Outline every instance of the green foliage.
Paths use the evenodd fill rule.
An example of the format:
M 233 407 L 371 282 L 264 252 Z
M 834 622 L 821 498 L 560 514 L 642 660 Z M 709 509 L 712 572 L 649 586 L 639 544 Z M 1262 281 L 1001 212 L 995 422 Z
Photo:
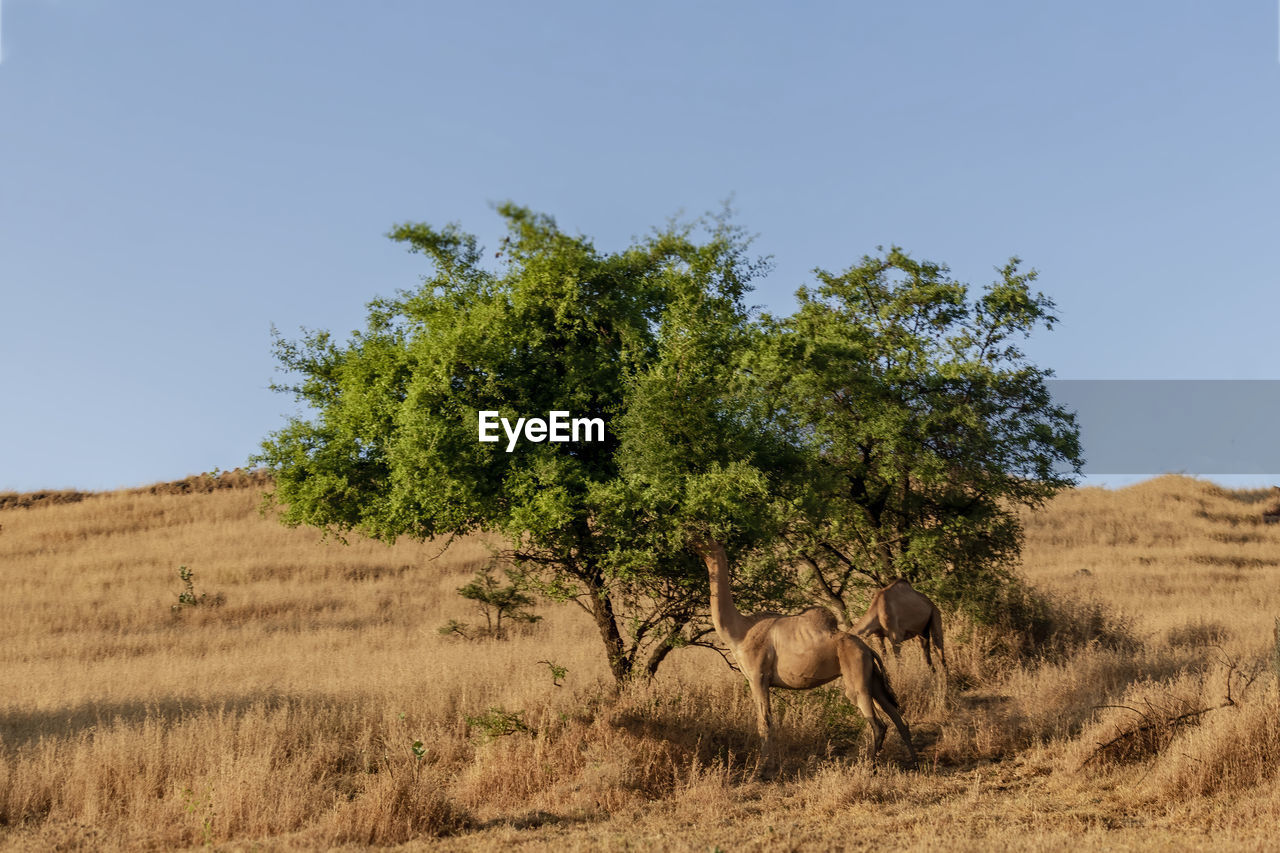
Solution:
M 806 708 L 816 712 L 823 732 L 834 741 L 857 743 L 865 727 L 865 721 L 856 705 L 850 702 L 843 691 L 842 686 L 829 685 L 808 691 L 792 693 L 779 692 L 776 700 L 780 723 L 784 715 L 792 713 L 794 709 Z
M 832 608 L 847 613 L 863 607 L 866 588 L 901 576 L 939 601 L 974 607 L 993 600 L 1008 583 L 1022 541 L 1018 507 L 1035 507 L 1072 482 L 1081 464 L 1075 417 L 1051 402 L 1045 382 L 1050 373 L 1029 363 L 1017 344 L 1038 326 L 1053 327 L 1052 300 L 1029 289 L 1036 272 L 1021 272 L 1016 257 L 998 270 L 998 278 L 975 298 L 940 265 L 913 259 L 895 247 L 838 275 L 818 270 L 819 287 L 799 291 L 799 311 L 785 319 L 766 318 L 763 337 L 746 364 L 772 411 L 771 428 L 794 437 L 805 462 L 777 490 L 793 510 L 779 536 L 804 569 L 806 584 Z
M 691 225 L 671 224 L 619 252 L 601 252 L 585 237 L 568 235 L 547 217 L 507 203 L 498 209 L 508 228 L 495 269 L 485 266 L 478 240 L 453 226 L 400 225 L 389 236 L 428 258 L 433 268 L 419 289 L 370 302 L 367 327 L 341 344 L 326 332 L 307 332 L 300 341 L 276 339 L 276 356 L 292 381 L 278 386 L 311 409 L 267 439 L 255 461 L 271 470 L 284 523 L 313 525 L 340 536 L 352 529 L 389 541 L 404 535 L 422 539 L 481 530 L 506 537 L 505 553 L 535 592 L 584 605 L 597 625 L 612 672 L 617 680 L 654 672 L 672 647 L 705 637 L 705 572 L 677 529 L 663 524 L 644 529 L 644 509 L 622 475 L 619 453 L 629 422 L 624 415 L 645 393 L 656 411 L 660 389 L 643 390 L 637 380 L 666 352 L 682 353 L 709 334 L 736 341 L 747 318 L 741 301 L 761 263 L 746 258 L 747 238 L 723 216 Z M 494 410 L 511 419 L 567 409 L 575 417 L 604 419 L 605 441 L 589 443 L 521 442 L 509 453 L 503 444 L 477 441 L 480 410 Z M 690 337 L 691 324 L 712 325 Z
M 729 315 L 733 306 L 698 304 L 676 339 L 662 342 L 657 360 L 636 378 L 633 404 L 622 417 L 622 460 L 632 507 L 644 506 L 649 527 L 637 532 L 669 540 L 695 530 L 729 545 L 740 601 L 786 601 L 802 591 L 846 617 L 865 606 L 868 589 L 902 576 L 939 601 L 973 608 L 994 601 L 1009 582 L 1022 537 L 1018 506 L 1037 506 L 1071 482 L 1080 465 L 1078 435 L 1073 416 L 1053 404 L 1044 382 L 1050 373 L 1030 364 L 1016 344 L 1036 327 L 1055 323 L 1050 299 L 1029 289 L 1036 276 L 1011 260 L 977 299 L 941 265 L 916 261 L 895 247 L 838 275 L 818 270 L 818 287 L 799 290 L 796 314 L 753 323 L 709 320 L 715 310 Z
M 553 686 L 560 687 L 562 681 L 567 675 L 568 669 L 549 660 L 540 660 L 539 663 L 546 664 L 550 671 L 553 681 Z
M 491 563 L 477 572 L 470 582 L 457 590 L 460 596 L 477 603 L 486 621 L 485 634 L 500 639 L 505 637 L 504 620 L 530 624 L 540 621 L 541 617 L 528 610 L 535 603 L 533 598 L 522 590 L 522 586 L 518 579 L 513 580 L 511 572 L 506 571 L 509 583 L 504 586 L 493 576 Z M 465 624 L 451 621 L 440 629 L 441 633 L 457 633 L 466 636 L 462 629 L 466 628 Z
M 285 523 L 314 525 L 340 536 L 353 529 L 388 541 L 485 531 L 502 537 L 523 590 L 583 605 L 597 626 L 612 673 L 619 680 L 655 672 L 672 648 L 708 642 L 706 569 L 688 546 L 694 536 L 724 541 L 735 567 L 734 592 L 740 608 L 789 607 L 815 596 L 841 614 L 860 607 L 867 587 L 901 575 L 941 602 L 980 604 L 1006 585 L 1021 542 L 1018 508 L 1040 504 L 1079 472 L 1078 434 L 1072 418 L 1049 400 L 1045 371 L 1030 364 L 1017 346 L 1035 327 L 1053 325 L 1052 301 L 1029 288 L 1036 276 L 1011 260 L 976 298 L 941 265 L 916 261 L 896 247 L 836 274 L 818 270 L 818 286 L 798 292 L 799 308 L 790 318 L 754 317 L 743 300 L 768 263 L 748 255 L 750 240 L 725 214 L 692 224 L 670 224 L 619 252 L 606 252 L 559 229 L 551 218 L 508 204 L 498 208 L 508 231 L 490 267 L 477 239 L 454 226 L 400 225 L 390 234 L 433 265 L 420 288 L 370 302 L 367 327 L 341 344 L 324 331 L 276 342 L 277 359 L 296 381 L 281 386 L 311 409 L 266 440 L 256 461 L 271 470 Z M 478 412 L 484 409 L 513 420 L 559 410 L 606 422 L 604 442 L 479 443 Z M 478 580 L 470 590 L 501 621 L 500 587 Z M 440 630 L 465 636 L 466 626 L 453 622 Z
M 438 627 L 437 632 L 444 637 L 458 637 L 465 640 L 471 639 L 470 628 L 469 623 L 460 622 L 455 619 L 449 619 L 446 623 Z
M 211 598 L 206 593 L 196 594 L 194 587 L 193 572 L 185 565 L 181 565 L 178 570 L 179 579 L 183 582 L 183 589 L 178 595 L 178 603 L 171 606 L 171 610 L 176 612 L 188 608 L 200 606 L 219 606 L 226 602 L 222 592 Z
M 464 717 L 468 729 L 475 729 L 480 731 L 486 741 L 530 730 L 523 718 L 524 711 L 508 711 L 499 706 L 492 706 L 483 713 L 473 716 L 468 715 Z

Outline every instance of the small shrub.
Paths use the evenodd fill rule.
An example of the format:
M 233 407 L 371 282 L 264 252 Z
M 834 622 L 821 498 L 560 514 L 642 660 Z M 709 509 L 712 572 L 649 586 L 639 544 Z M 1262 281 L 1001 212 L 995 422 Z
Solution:
M 196 794 L 191 788 L 185 788 L 180 792 L 184 799 L 184 810 L 187 814 L 200 819 L 201 844 L 206 847 L 211 846 L 214 833 L 214 826 L 215 810 L 212 789 L 207 790 L 202 794 Z
M 485 627 L 469 636 L 467 624 L 451 620 L 437 630 L 444 635 L 456 635 L 468 640 L 476 636 L 487 636 L 499 639 L 505 638 L 507 629 L 503 621 L 530 624 L 538 622 L 542 617 L 529 611 L 535 601 L 524 589 L 519 577 L 506 570 L 508 582 L 505 586 L 493 575 L 492 564 L 488 564 L 475 574 L 471 582 L 457 589 L 458 595 L 477 603 L 485 619 Z
M 531 732 L 523 717 L 524 711 L 508 711 L 498 706 L 492 706 L 487 711 L 475 716 L 464 716 L 468 729 L 478 729 L 483 735 L 485 740 L 490 740 L 522 732 Z
M 539 662 L 547 665 L 550 671 L 553 681 L 553 685 L 557 687 L 562 686 L 561 681 L 567 676 L 568 670 L 566 667 L 557 664 L 548 660 L 540 660 Z
M 469 625 L 454 619 L 449 619 L 446 623 L 440 626 L 437 630 L 440 635 L 447 637 L 458 637 L 464 640 L 470 640 L 471 636 L 468 632 L 471 630 Z
M 225 597 L 221 592 L 211 598 L 207 593 L 196 594 L 194 587 L 193 572 L 185 565 L 181 565 L 178 570 L 179 577 L 183 584 L 183 589 L 178 595 L 178 603 L 170 607 L 175 612 L 189 607 L 206 606 L 216 607 L 225 603 Z

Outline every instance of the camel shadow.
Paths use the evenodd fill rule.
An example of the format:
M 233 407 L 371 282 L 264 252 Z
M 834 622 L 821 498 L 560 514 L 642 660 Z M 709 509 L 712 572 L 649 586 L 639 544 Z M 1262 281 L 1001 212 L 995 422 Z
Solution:
M 609 724 L 639 739 L 666 743 L 675 752 L 704 766 L 714 763 L 740 762 L 749 757 L 753 760 L 759 751 L 754 742 L 755 732 L 746 728 L 729 725 L 710 731 L 691 725 L 688 719 L 667 716 L 648 709 L 626 709 L 612 711 L 608 716 Z
M 690 723 L 686 717 L 664 715 L 651 710 L 627 709 L 613 712 L 609 717 L 610 724 L 641 740 L 663 743 L 688 766 L 721 768 L 725 779 L 733 785 L 758 781 L 763 758 L 757 734 L 753 726 L 727 724 L 711 730 Z M 766 778 L 777 781 L 799 781 L 813 777 L 834 762 L 867 760 L 871 734 L 863 720 L 849 717 L 833 730 L 818 734 L 782 728 L 775 734 L 778 765 Z M 911 765 L 905 749 L 895 744 L 885 746 L 873 764 L 906 768 Z M 850 715 L 857 712 L 850 706 Z M 936 734 L 928 743 L 936 741 Z
M 599 822 L 607 816 L 583 811 L 562 815 L 542 810 L 535 810 L 521 815 L 500 817 L 491 819 L 479 824 L 476 828 L 481 830 L 499 827 L 508 827 L 519 830 L 537 829 L 544 826 L 565 827 Z

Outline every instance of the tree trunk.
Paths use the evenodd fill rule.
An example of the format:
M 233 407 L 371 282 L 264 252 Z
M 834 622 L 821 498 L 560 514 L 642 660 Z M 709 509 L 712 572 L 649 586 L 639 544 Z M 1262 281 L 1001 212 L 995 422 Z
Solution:
M 589 591 L 590 605 L 591 612 L 604 644 L 611 672 L 619 685 L 630 677 L 633 663 L 632 656 L 627 653 L 626 644 L 619 630 L 610 598 L 603 582 L 603 578 L 597 567 L 589 566 L 584 578 Z
M 685 618 L 677 620 L 674 626 L 651 652 L 644 668 L 647 679 L 652 679 L 660 665 L 666 657 L 675 647 L 672 642 L 679 634 L 688 620 Z

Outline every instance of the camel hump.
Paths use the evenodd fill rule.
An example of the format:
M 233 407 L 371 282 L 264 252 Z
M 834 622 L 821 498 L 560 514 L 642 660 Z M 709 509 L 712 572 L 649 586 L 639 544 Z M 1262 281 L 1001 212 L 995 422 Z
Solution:
M 831 611 L 823 607 L 811 607 L 798 614 L 795 618 L 804 620 L 816 629 L 834 632 L 840 630 L 837 618 Z

